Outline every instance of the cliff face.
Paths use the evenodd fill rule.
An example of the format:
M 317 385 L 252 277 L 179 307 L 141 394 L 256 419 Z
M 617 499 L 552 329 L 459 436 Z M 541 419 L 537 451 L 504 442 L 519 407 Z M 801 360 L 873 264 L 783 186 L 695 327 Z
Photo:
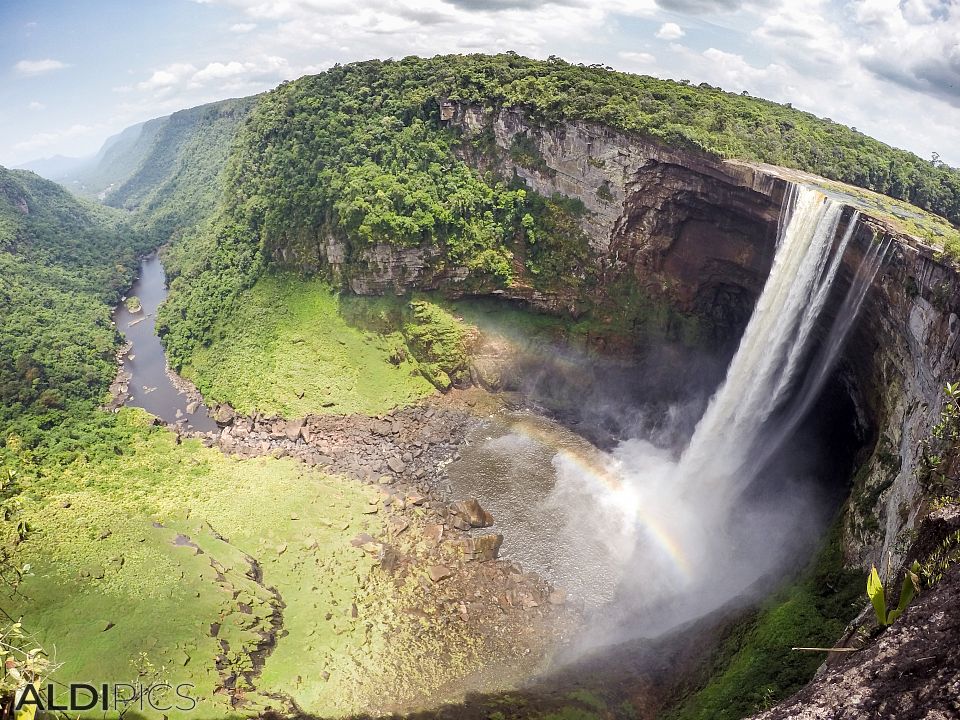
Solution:
M 871 643 L 854 653 L 834 653 L 805 688 L 773 709 L 754 716 L 754 720 L 825 720 L 835 718 L 896 718 L 900 720 L 931 718 L 956 718 L 960 707 L 960 654 L 955 651 L 960 638 L 960 625 L 956 620 L 956 610 L 960 592 L 960 565 L 954 564 L 936 586 L 920 594 L 906 610 L 903 616 Z M 955 507 L 934 512 L 924 523 L 920 533 L 919 544 L 923 545 L 927 532 L 937 539 L 960 527 L 960 511 Z
M 575 121 L 544 128 L 528 120 L 520 110 L 485 111 L 475 106 L 458 105 L 449 124 L 462 135 L 461 156 L 476 168 L 523 178 L 529 187 L 548 197 L 556 193 L 581 200 L 589 211 L 581 220 L 599 265 L 600 293 L 623 281 L 680 312 L 701 318 L 723 336 L 737 337 L 746 323 L 772 264 L 780 209 L 790 181 L 823 182 L 820 178 L 776 167 L 715 160 L 701 155 L 671 149 L 597 125 Z M 893 553 L 894 565 L 906 549 L 905 534 L 923 511 L 923 490 L 918 479 L 922 443 L 939 419 L 943 384 L 960 376 L 958 345 L 960 330 L 960 277 L 955 266 L 937 259 L 935 251 L 879 218 L 863 215 L 841 271 L 849 280 L 872 243 L 891 238 L 887 258 L 870 289 L 837 371 L 857 407 L 869 444 L 849 503 L 844 537 L 847 559 L 854 566 L 885 565 L 887 552 Z M 272 251 L 277 261 L 311 271 L 326 270 L 359 294 L 401 293 L 412 287 L 481 293 L 484 289 L 462 287 L 467 270 L 437 262 L 436 250 L 376 245 L 351 258 L 338 237 L 307 233 Z M 556 312 L 575 307 L 577 299 L 521 288 L 500 293 Z
M 488 132 L 499 152 L 471 158 L 478 165 L 486 164 L 507 177 L 515 173 L 544 196 L 559 193 L 581 199 L 593 213 L 582 224 L 604 265 L 603 276 L 607 282 L 625 276 L 684 311 L 704 317 L 714 325 L 735 332 L 745 324 L 772 264 L 778 220 L 788 182 L 821 179 L 780 168 L 719 161 L 668 149 L 594 125 L 573 122 L 547 129 L 530 124 L 519 111 L 508 110 L 485 116 L 478 108 L 459 108 L 453 120 L 468 137 Z M 954 266 L 937 259 L 935 251 L 877 218 L 863 216 L 842 271 L 851 278 L 872 242 L 892 238 L 887 260 L 871 286 L 838 370 L 859 410 L 862 424 L 877 442 L 861 471 L 850 503 L 845 538 L 848 562 L 866 567 L 893 552 L 895 568 L 908 543 L 899 541 L 925 508 L 917 474 L 923 442 L 939 419 L 943 385 L 960 375 L 958 346 L 960 330 L 960 278 Z M 510 158 L 519 137 L 535 149 L 536 167 L 524 166 Z
M 910 543 L 908 532 L 925 513 L 924 489 L 920 481 L 924 443 L 939 420 L 944 398 L 943 385 L 960 377 L 960 283 L 956 268 L 937 260 L 929 248 L 899 236 L 888 254 L 888 259 L 874 283 L 853 334 L 847 345 L 841 371 L 867 419 L 873 419 L 876 432 L 876 446 L 856 481 L 848 513 L 846 530 L 847 558 L 851 564 L 885 566 L 890 552 L 894 567 L 898 567 Z M 862 253 L 871 227 L 867 225 L 859 238 L 857 247 Z
M 581 222 L 600 264 L 601 290 L 623 280 L 677 310 L 703 319 L 719 333 L 734 338 L 744 328 L 772 263 L 780 209 L 790 181 L 821 181 L 803 173 L 767 166 L 718 161 L 705 156 L 673 150 L 590 123 L 570 122 L 547 128 L 531 123 L 519 109 L 485 112 L 476 106 L 456 105 L 449 124 L 462 135 L 461 154 L 472 165 L 507 177 L 518 176 L 543 196 L 557 193 L 581 200 L 589 211 Z M 888 551 L 896 561 L 906 548 L 900 540 L 922 510 L 922 489 L 916 476 L 924 439 L 939 419 L 943 384 L 958 377 L 960 281 L 955 267 L 937 259 L 933 250 L 881 220 L 864 215 L 842 270 L 850 278 L 871 243 L 888 236 L 894 239 L 887 260 L 870 289 L 854 331 L 847 344 L 838 371 L 857 406 L 863 428 L 872 442 L 849 503 L 845 539 L 848 562 L 856 566 L 883 565 Z M 348 257 L 343 243 L 331 234 L 318 238 L 307 233 L 273 252 L 277 261 L 312 271 L 327 270 L 359 294 L 402 292 L 411 287 L 457 289 L 467 275 L 466 269 L 437 264 L 435 250 L 374 245 L 359 257 Z M 521 289 L 502 293 L 555 311 L 571 307 L 575 301 L 558 294 Z

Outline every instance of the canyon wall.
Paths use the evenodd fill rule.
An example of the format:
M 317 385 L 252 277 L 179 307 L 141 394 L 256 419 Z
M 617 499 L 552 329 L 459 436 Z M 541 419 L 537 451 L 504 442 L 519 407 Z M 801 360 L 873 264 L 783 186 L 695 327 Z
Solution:
M 574 122 L 544 129 L 528 121 L 518 109 L 488 114 L 475 107 L 460 107 L 453 120 L 468 137 L 487 132 L 500 151 L 474 160 L 508 177 L 515 173 L 544 196 L 557 193 L 581 199 L 592 213 L 582 223 L 604 265 L 604 281 L 624 276 L 681 310 L 704 318 L 721 331 L 736 332 L 745 325 L 772 262 L 780 211 L 789 181 L 821 183 L 822 179 L 782 168 L 737 162 L 723 162 L 692 153 L 671 150 L 595 125 Z M 857 477 L 847 510 L 844 537 L 847 560 L 853 566 L 885 565 L 888 551 L 895 569 L 909 546 L 910 529 L 927 508 L 918 470 L 922 463 L 923 443 L 939 420 L 944 384 L 960 377 L 960 278 L 955 265 L 918 239 L 899 231 L 885 219 L 864 215 L 845 259 L 843 273 L 850 279 L 871 243 L 892 239 L 887 259 L 873 283 L 837 370 L 857 407 L 871 449 Z M 518 136 L 538 150 L 538 167 L 524 167 L 510 158 Z
M 697 153 L 673 149 L 594 124 L 573 121 L 543 128 L 516 109 L 489 110 L 455 103 L 448 125 L 460 135 L 459 155 L 473 166 L 509 178 L 516 176 L 544 196 L 558 194 L 581 200 L 588 210 L 581 221 L 599 267 L 600 294 L 627 285 L 681 313 L 696 317 L 720 337 L 737 338 L 744 328 L 773 261 L 781 206 L 790 182 L 823 183 L 822 179 L 793 170 L 711 158 Z M 849 280 L 870 244 L 892 238 L 886 261 L 873 283 L 836 372 L 856 404 L 867 445 L 846 514 L 844 540 L 849 564 L 883 566 L 890 551 L 894 568 L 906 549 L 910 529 L 925 510 L 924 493 L 918 474 L 924 442 L 939 419 L 943 384 L 959 377 L 960 283 L 956 266 L 916 238 L 903 233 L 885 219 L 864 214 L 841 270 Z M 326 272 L 358 294 L 402 293 L 411 288 L 442 289 L 453 294 L 484 294 L 484 287 L 469 286 L 467 270 L 439 262 L 436 248 L 399 249 L 388 245 L 375 245 L 350 258 L 345 243 L 327 231 L 310 230 L 272 250 L 274 261 L 311 272 Z M 496 293 L 553 312 L 577 312 L 579 299 L 560 290 L 544 292 L 521 286 Z M 857 197 L 851 193 L 844 222 L 850 219 Z

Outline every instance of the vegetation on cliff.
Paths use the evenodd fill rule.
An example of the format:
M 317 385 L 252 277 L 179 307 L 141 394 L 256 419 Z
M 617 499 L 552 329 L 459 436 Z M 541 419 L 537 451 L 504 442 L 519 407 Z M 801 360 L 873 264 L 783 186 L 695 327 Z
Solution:
M 540 198 L 515 178 L 503 178 L 469 167 L 462 156 L 496 150 L 480 136 L 471 151 L 440 118 L 440 99 L 448 98 L 485 107 L 521 107 L 534 121 L 548 125 L 572 119 L 596 122 L 678 148 L 794 167 L 905 199 L 955 221 L 960 220 L 960 172 L 894 149 L 849 128 L 782 105 L 719 90 L 551 60 L 538 62 L 509 53 L 355 63 L 285 84 L 261 97 L 238 135 L 225 175 L 223 203 L 215 221 L 171 254 L 173 275 L 181 273 L 159 322 L 174 366 L 190 363 L 191 354 L 209 340 L 215 318 L 230 311 L 238 292 L 250 287 L 273 257 L 311 258 L 323 267 L 322 248 L 331 236 L 343 243 L 345 272 L 362 272 L 364 253 L 376 244 L 429 249 L 431 269 L 464 268 L 481 291 L 518 283 L 576 293 L 590 287 L 593 264 L 578 219 L 582 209 L 564 198 Z M 533 149 L 517 146 L 509 152 L 534 163 Z
M 211 215 L 220 201 L 222 189 L 220 175 L 227 161 L 236 132 L 258 100 L 257 96 L 220 101 L 184 110 L 131 127 L 108 141 L 92 165 L 78 172 L 65 183 L 81 195 L 99 198 L 107 205 L 136 212 L 136 225 L 148 232 L 154 245 L 167 242 L 178 233 Z
M 841 524 L 837 521 L 818 554 L 798 580 L 768 599 L 764 605 L 728 631 L 709 664 L 705 668 L 702 687 L 685 689 L 677 705 L 664 717 L 674 720 L 737 720 L 770 707 L 801 688 L 811 679 L 824 658 L 822 654 L 793 651 L 794 647 L 831 647 L 862 606 L 862 574 L 844 569 L 840 536 Z

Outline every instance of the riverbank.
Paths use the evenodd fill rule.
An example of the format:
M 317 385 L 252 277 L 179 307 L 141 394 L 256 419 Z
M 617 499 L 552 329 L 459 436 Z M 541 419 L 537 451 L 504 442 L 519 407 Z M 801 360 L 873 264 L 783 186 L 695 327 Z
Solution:
M 31 484 L 23 518 L 35 529 L 17 549 L 18 558 L 33 565 L 15 609 L 44 646 L 57 649 L 59 682 L 92 678 L 189 683 L 208 717 L 252 716 L 268 710 L 326 716 L 418 710 L 462 699 L 467 692 L 507 690 L 537 675 L 579 624 L 579 609 L 547 581 L 498 556 L 501 537 L 485 511 L 472 499 L 448 496 L 444 469 L 458 457 L 466 432 L 500 404 L 481 390 L 433 394 L 420 404 L 380 415 L 312 415 L 300 420 L 240 415 L 224 404 L 210 409 L 211 429 L 199 429 L 187 420 L 206 410 L 195 388 L 169 371 L 152 327 L 153 302 L 163 301 L 142 284 L 135 288 L 143 304 L 137 318 L 117 317 L 119 330 L 137 334 L 117 352 L 117 373 L 108 404 L 117 438 L 113 455 L 80 462 Z M 162 290 L 162 271 L 140 274 Z M 159 401 L 163 403 L 151 414 L 132 406 Z

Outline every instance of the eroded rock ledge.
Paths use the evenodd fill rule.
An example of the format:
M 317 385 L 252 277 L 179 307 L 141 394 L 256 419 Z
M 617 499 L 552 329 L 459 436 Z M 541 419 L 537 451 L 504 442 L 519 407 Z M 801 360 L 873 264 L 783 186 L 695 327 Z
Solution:
M 871 720 L 875 718 L 895 718 L 899 720 L 942 719 L 960 717 L 960 654 L 956 651 L 960 640 L 960 620 L 956 611 L 960 597 L 960 565 L 954 564 L 935 587 L 919 596 L 898 621 L 858 652 L 844 655 L 835 654 L 807 687 L 774 709 L 756 716 L 754 720 Z M 946 517 L 932 517 L 924 526 L 934 546 L 947 529 L 960 527 L 960 509 L 954 507 Z

